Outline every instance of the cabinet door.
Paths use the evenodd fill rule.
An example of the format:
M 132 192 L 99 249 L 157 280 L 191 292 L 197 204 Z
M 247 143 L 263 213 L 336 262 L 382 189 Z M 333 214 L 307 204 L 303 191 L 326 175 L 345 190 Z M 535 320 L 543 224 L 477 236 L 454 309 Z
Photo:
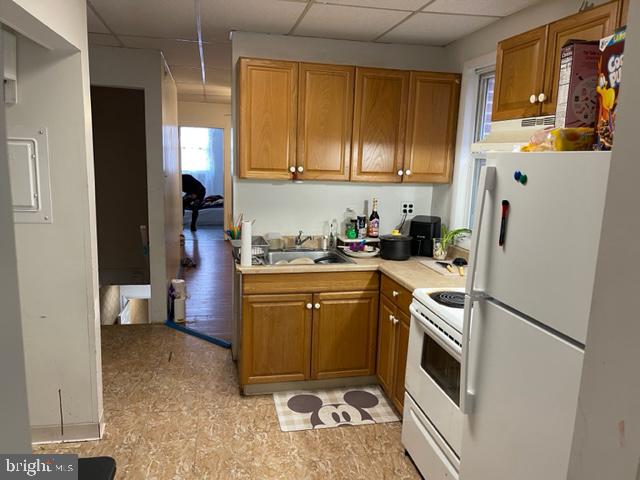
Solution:
M 297 62 L 249 59 L 244 58 L 240 60 L 239 85 L 239 143 L 240 177 L 245 178 L 290 179 L 289 167 L 295 165 L 296 141 L 298 66 Z
M 544 74 L 546 34 L 547 27 L 545 26 L 505 40 L 499 43 L 497 49 L 496 72 L 496 79 L 494 95 L 492 121 L 504 120 L 535 116 L 540 114 L 540 105 L 537 101 L 531 104 L 530 97 L 542 93 L 544 84 Z
M 408 315 L 403 312 L 398 311 L 396 316 L 399 321 L 395 326 L 394 367 L 394 380 L 391 398 L 399 412 L 403 412 L 405 388 L 405 377 L 409 337 L 410 323 L 410 319 Z
M 240 365 L 241 384 L 266 383 L 305 380 L 310 379 L 310 358 L 312 313 L 311 304 L 313 295 L 305 294 L 293 295 L 264 295 L 244 296 L 243 301 L 243 329 Z
M 452 178 L 460 86 L 460 76 L 456 74 L 417 72 L 411 72 L 406 143 L 403 182 L 449 183 Z
M 298 126 L 296 173 L 297 178 L 308 180 L 318 179 L 327 180 L 349 180 L 353 113 L 354 67 L 304 63 L 300 65 L 299 83 Z M 303 172 L 299 171 L 302 166 Z
M 542 115 L 555 115 L 559 77 L 561 48 L 570 39 L 585 40 L 598 40 L 610 34 L 615 30 L 617 21 L 618 3 L 614 1 L 557 21 L 549 25 L 548 30 L 547 48 L 545 70 L 545 86 L 543 91 L 546 97 L 542 105 Z
M 321 293 L 314 296 L 312 359 L 311 373 L 313 379 L 319 379 L 373 375 L 375 371 L 375 355 L 378 309 L 378 292 L 346 292 L 344 293 Z
M 380 311 L 378 325 L 377 362 L 376 372 L 379 382 L 387 394 L 391 396 L 393 388 L 394 346 L 394 327 L 393 320 L 396 315 L 396 307 L 385 295 L 380 295 Z
M 630 0 L 620 0 L 619 3 L 619 13 L 618 26 L 624 26 L 627 24 L 629 4 L 630 4 Z
M 398 171 L 403 169 L 404 147 L 408 96 L 409 72 L 405 71 L 364 68 L 356 68 L 356 77 L 351 172 L 351 181 L 382 182 L 400 182 L 402 178 Z

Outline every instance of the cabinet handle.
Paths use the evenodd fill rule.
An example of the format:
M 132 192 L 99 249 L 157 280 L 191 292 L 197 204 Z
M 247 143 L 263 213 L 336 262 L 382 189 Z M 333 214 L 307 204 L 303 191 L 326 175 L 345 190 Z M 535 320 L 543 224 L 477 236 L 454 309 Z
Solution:
M 412 173 L 410 169 L 408 169 L 404 172 L 406 176 L 410 176 Z
M 298 172 L 301 173 L 304 171 L 304 167 L 302 166 L 298 166 L 297 169 Z
M 399 294 L 399 292 L 394 290 L 393 292 L 392 290 L 392 293 L 393 297 L 397 297 Z
M 401 169 L 397 171 L 397 175 L 399 176 L 403 176 L 404 175 L 404 171 Z
M 538 101 L 541 103 L 545 102 L 547 98 L 545 94 L 544 93 L 540 93 L 538 96 Z
M 314 308 L 316 309 L 320 309 L 320 303 L 315 303 Z
M 530 97 L 530 103 L 533 104 L 537 103 L 538 101 L 538 97 L 534 94 L 533 93 Z
M 313 307 L 312 303 L 307 303 L 306 306 L 307 309 L 311 310 Z
M 289 171 L 292 173 L 295 173 L 296 172 L 296 168 L 294 166 L 290 166 L 292 167 L 289 167 Z

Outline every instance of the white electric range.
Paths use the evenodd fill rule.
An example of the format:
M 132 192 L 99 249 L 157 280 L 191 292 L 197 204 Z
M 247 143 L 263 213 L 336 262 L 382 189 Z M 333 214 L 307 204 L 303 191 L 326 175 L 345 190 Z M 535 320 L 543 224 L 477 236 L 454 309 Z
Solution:
M 464 288 L 434 289 L 424 288 L 413 291 L 414 299 L 410 307 L 411 321 L 405 384 L 405 397 L 402 439 L 405 448 L 424 477 L 429 480 L 458 479 L 459 475 L 463 416 L 460 410 L 460 370 L 462 351 L 462 332 L 464 305 Z

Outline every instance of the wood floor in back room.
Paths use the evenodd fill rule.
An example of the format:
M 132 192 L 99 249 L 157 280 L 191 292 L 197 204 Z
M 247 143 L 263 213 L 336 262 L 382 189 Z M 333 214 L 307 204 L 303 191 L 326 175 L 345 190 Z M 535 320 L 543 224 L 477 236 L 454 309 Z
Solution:
M 102 342 L 104 401 L 106 424 L 104 439 L 100 441 L 35 446 L 34 453 L 77 453 L 81 456 L 111 455 L 117 461 L 118 479 L 388 479 L 419 479 L 419 474 L 404 452 L 400 439 L 401 423 L 335 428 L 283 433 L 280 429 L 271 395 L 247 397 L 240 395 L 236 368 L 229 351 L 161 325 L 102 326 Z

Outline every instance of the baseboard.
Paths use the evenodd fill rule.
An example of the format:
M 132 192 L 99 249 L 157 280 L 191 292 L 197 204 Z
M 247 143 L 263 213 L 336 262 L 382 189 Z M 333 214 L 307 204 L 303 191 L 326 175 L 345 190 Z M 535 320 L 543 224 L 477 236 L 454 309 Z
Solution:
M 246 395 L 254 395 L 269 394 L 279 392 L 297 390 L 322 389 L 336 388 L 356 386 L 375 385 L 378 381 L 376 376 L 364 376 L 360 377 L 349 377 L 321 380 L 311 380 L 305 381 L 285 382 L 258 384 L 245 385 L 242 392 Z
M 96 423 L 68 424 L 64 426 L 64 436 L 60 425 L 38 426 L 31 427 L 32 444 L 62 443 L 101 440 L 105 427 L 104 420 Z

